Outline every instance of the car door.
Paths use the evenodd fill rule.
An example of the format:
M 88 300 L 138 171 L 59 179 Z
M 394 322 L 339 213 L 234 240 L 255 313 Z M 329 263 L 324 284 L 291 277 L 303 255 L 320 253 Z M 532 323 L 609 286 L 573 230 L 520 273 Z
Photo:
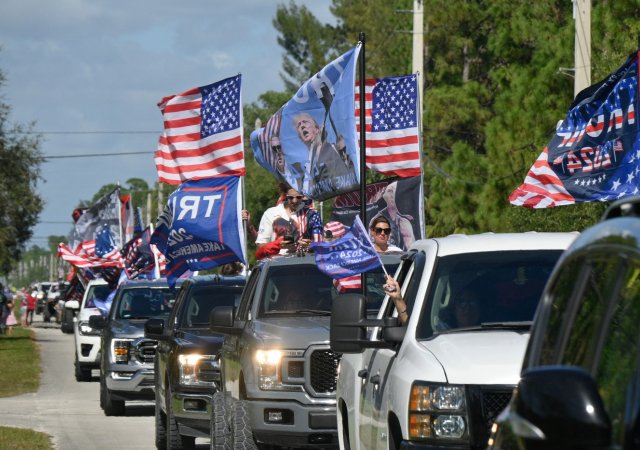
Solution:
M 244 333 L 239 335 L 233 334 L 225 334 L 222 347 L 221 369 L 223 380 L 224 390 L 231 393 L 234 398 L 239 398 L 240 385 L 239 387 L 241 368 L 241 340 Z M 262 273 L 262 267 L 257 267 L 253 269 L 241 296 L 240 303 L 234 314 L 234 322 L 238 324 L 238 321 L 245 322 L 251 319 L 250 312 L 257 285 Z
M 367 349 L 363 360 L 365 365 L 364 369 L 360 403 L 362 422 L 360 426 L 360 441 L 364 448 L 375 449 L 387 449 L 389 433 L 387 420 L 389 403 L 389 397 L 392 393 L 389 383 L 395 360 L 400 346 L 389 348 Z M 423 253 L 414 253 L 404 261 L 395 275 L 401 285 L 402 292 L 407 304 L 407 308 L 410 314 L 413 308 L 415 295 L 420 283 L 420 277 L 416 274 L 421 274 L 425 259 Z M 388 302 L 379 317 L 397 316 L 397 312 L 392 302 Z M 382 328 L 373 329 L 372 340 L 382 340 Z

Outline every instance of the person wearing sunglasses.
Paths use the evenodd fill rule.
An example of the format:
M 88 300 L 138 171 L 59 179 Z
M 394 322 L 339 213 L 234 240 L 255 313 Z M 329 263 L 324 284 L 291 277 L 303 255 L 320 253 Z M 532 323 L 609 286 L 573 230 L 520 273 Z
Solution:
M 373 219 L 370 226 L 370 230 L 375 250 L 381 254 L 385 254 L 398 252 L 402 252 L 402 249 L 389 243 L 389 240 L 391 232 L 391 226 L 389 220 L 384 216 L 380 215 Z

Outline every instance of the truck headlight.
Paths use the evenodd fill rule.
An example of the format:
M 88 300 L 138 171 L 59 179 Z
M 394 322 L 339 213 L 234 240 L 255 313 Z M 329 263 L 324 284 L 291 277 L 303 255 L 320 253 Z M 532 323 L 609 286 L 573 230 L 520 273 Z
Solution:
M 85 321 L 82 321 L 78 323 L 78 329 L 80 334 L 83 335 L 94 336 L 98 336 L 101 334 L 101 330 L 97 329 L 94 329 L 90 327 L 89 322 Z
M 280 372 L 280 364 L 282 357 L 282 351 L 278 350 L 257 350 L 255 356 L 258 368 L 258 384 L 260 389 L 265 390 L 271 390 L 278 389 L 281 381 Z
M 111 342 L 111 355 L 113 363 L 128 363 L 130 355 L 130 351 L 131 339 L 113 339 Z
M 465 390 L 463 386 L 442 385 L 419 383 L 414 383 L 411 389 L 409 405 L 409 439 L 468 439 L 467 426 L 468 420 L 466 410 Z
M 187 386 L 214 386 L 215 383 L 220 381 L 219 362 L 215 355 L 185 354 L 178 355 L 179 371 L 179 384 Z

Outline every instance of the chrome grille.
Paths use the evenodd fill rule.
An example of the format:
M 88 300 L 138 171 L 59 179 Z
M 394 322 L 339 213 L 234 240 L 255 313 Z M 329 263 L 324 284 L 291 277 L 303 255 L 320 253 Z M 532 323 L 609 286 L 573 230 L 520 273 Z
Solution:
M 334 393 L 337 386 L 337 370 L 340 359 L 340 355 L 330 350 L 316 350 L 311 354 L 310 361 L 310 384 L 316 393 Z
M 133 346 L 134 350 L 133 353 L 135 357 L 139 362 L 144 363 L 153 363 L 156 353 L 157 341 L 154 340 L 144 339 L 141 340 L 137 341 L 136 340 Z

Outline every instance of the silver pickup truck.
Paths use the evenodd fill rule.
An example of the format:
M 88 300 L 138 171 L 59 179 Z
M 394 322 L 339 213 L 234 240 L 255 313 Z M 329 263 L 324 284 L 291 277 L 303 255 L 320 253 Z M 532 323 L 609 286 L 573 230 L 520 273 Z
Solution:
M 329 326 L 332 303 L 337 294 L 332 279 L 318 270 L 313 256 L 297 257 L 293 256 L 262 261 L 253 268 L 238 307 L 215 307 L 211 314 L 211 331 L 224 335 L 220 368 L 224 392 L 214 393 L 211 429 L 212 448 L 255 448 L 259 445 L 271 445 L 287 447 L 336 447 L 338 443 L 335 402 L 337 371 L 340 355 L 329 348 Z M 382 269 L 366 274 L 370 293 L 368 306 L 373 312 L 377 311 L 384 295 L 382 288 L 384 277 Z M 399 256 L 387 256 L 383 262 L 393 271 L 399 262 Z

